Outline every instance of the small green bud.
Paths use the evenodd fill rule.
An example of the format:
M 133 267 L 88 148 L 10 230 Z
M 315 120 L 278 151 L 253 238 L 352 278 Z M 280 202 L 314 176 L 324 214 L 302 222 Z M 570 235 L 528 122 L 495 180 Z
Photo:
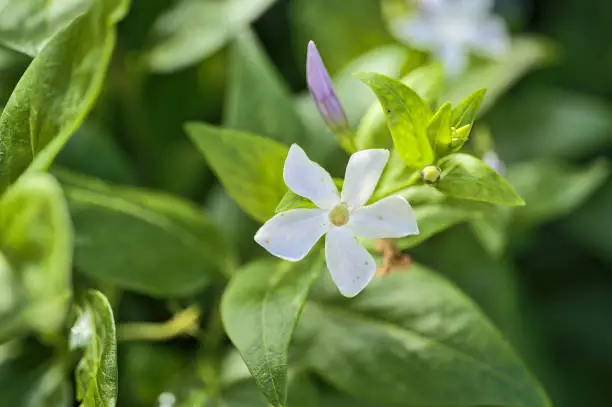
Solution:
M 441 174 L 441 169 L 434 165 L 427 165 L 421 170 L 420 175 L 420 176 L 424 183 L 429 184 L 433 184 L 437 182 L 440 178 Z
M 472 125 L 468 124 L 459 128 L 451 127 L 451 142 L 449 147 L 451 152 L 456 152 L 460 150 L 467 141 L 469 137 Z

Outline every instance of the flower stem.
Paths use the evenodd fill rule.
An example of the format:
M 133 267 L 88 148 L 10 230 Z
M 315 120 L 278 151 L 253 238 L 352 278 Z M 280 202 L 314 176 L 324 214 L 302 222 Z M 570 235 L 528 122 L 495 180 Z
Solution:
M 398 184 L 389 189 L 376 193 L 375 194 L 373 201 L 377 201 L 384 198 L 395 194 L 403 190 L 416 185 L 420 182 L 420 176 L 419 172 L 414 172 L 408 180 L 400 184 Z
M 175 314 L 169 321 L 162 323 L 128 323 L 117 325 L 117 337 L 119 341 L 134 341 L 138 340 L 155 341 L 163 341 L 185 334 L 190 335 L 194 334 L 197 329 L 200 315 L 200 311 L 197 306 L 191 306 Z

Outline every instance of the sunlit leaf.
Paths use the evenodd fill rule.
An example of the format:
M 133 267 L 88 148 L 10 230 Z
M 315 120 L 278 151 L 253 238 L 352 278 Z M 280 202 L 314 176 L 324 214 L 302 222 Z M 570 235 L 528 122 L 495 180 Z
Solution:
M 185 126 L 187 132 L 195 144 L 219 179 L 230 196 L 240 205 L 242 209 L 257 221 L 264 222 L 274 215 L 274 210 L 287 190 L 282 177 L 284 162 L 288 151 L 287 147 L 271 139 L 242 132 L 215 127 L 201 123 L 190 123 Z
M 362 73 L 357 76 L 373 90 L 381 104 L 387 118 L 387 122 L 392 135 L 396 151 L 408 166 L 415 169 L 419 169 L 433 162 L 433 152 L 428 140 L 426 132 L 427 126 L 432 116 L 431 110 L 419 95 L 410 88 L 402 83 L 386 76 L 372 73 Z
M 440 160 L 438 165 L 442 171 L 442 177 L 435 187 L 449 197 L 515 206 L 523 206 L 525 202 L 509 183 L 493 169 L 477 158 L 466 154 L 452 154 Z

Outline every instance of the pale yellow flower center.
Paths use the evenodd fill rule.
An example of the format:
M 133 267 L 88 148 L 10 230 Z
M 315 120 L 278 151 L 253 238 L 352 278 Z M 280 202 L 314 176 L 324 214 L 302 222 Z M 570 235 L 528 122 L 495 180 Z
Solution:
M 349 213 L 348 204 L 342 203 L 333 208 L 329 213 L 329 218 L 331 223 L 336 226 L 343 226 L 347 224 L 349 219 Z

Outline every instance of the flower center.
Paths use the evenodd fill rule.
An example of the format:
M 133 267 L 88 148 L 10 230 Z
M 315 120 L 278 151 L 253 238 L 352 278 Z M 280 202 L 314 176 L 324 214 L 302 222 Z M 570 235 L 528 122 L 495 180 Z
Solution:
M 348 223 L 349 217 L 349 211 L 347 203 L 341 203 L 333 208 L 329 213 L 329 218 L 332 224 L 336 226 L 343 226 Z

